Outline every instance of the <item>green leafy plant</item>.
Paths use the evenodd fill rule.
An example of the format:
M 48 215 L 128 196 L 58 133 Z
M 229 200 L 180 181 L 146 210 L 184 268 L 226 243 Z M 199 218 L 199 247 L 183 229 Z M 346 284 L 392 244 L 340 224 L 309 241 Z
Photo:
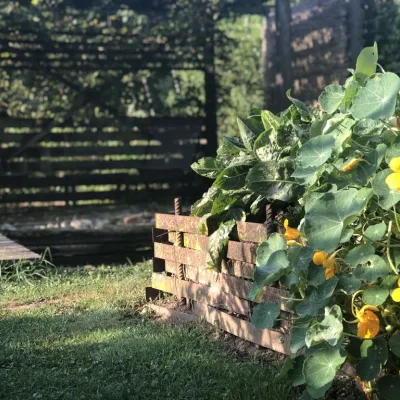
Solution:
M 194 164 L 194 169 L 203 174 L 200 165 L 213 165 L 213 186 L 203 199 L 193 207 L 194 214 L 225 221 L 233 219 L 231 213 L 236 207 L 247 217 L 252 214 L 249 208 L 234 197 L 259 196 L 267 203 L 298 204 L 291 212 L 292 227 L 285 221 L 285 234 L 274 234 L 258 248 L 254 283 L 249 298 L 255 300 L 264 287 L 271 284 L 286 288 L 291 294 L 285 305 L 297 315 L 292 321 L 291 357 L 286 360 L 281 376 L 291 380 L 295 386 L 305 385 L 302 400 L 323 398 L 331 386 L 337 371 L 347 363 L 353 367 L 370 399 L 396 400 L 400 389 L 400 282 L 399 278 L 400 240 L 399 202 L 400 198 L 400 158 L 399 101 L 400 79 L 396 74 L 382 71 L 378 63 L 378 48 L 374 45 L 363 50 L 351 75 L 343 85 L 329 85 L 321 95 L 318 107 L 310 108 L 287 94 L 293 105 L 277 117 L 267 111 L 253 112 L 251 117 L 239 123 L 241 138 L 224 141 L 216 158 Z M 254 308 L 253 324 L 261 329 L 273 327 L 279 315 L 274 304 L 262 303 Z M 215 203 L 224 204 L 224 199 L 229 199 L 223 209 L 213 209 Z
M 268 111 L 252 109 L 249 118 L 237 120 L 240 137 L 225 137 L 217 152 L 217 156 L 204 158 L 193 164 L 192 169 L 200 175 L 214 180 L 213 186 L 192 207 L 192 215 L 202 217 L 204 223 L 201 228 L 202 232 L 226 231 L 229 226 L 228 235 L 235 225 L 230 222 L 239 220 L 258 221 L 263 213 L 267 204 L 273 203 L 278 207 L 282 207 L 294 202 L 303 190 L 302 186 L 291 178 L 295 168 L 294 156 L 304 140 L 309 137 L 312 117 L 305 104 L 297 100 L 293 99 L 294 104 L 281 114 L 275 115 Z M 224 235 L 215 234 L 222 239 L 211 241 L 210 252 L 213 268 L 219 269 L 221 259 L 212 255 L 223 251 L 221 245 Z

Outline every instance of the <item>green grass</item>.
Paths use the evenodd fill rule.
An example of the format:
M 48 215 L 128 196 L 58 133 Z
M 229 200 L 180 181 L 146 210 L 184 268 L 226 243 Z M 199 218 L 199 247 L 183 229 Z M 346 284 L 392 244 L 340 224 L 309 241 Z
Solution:
M 210 331 L 202 327 L 175 327 L 155 321 L 150 317 L 137 311 L 137 307 L 144 303 L 144 287 L 149 283 L 150 265 L 146 263 L 136 266 L 105 268 L 90 270 L 53 272 L 47 278 L 29 283 L 1 282 L 0 303 L 0 399 L 136 399 L 252 399 L 285 400 L 298 398 L 292 389 L 282 383 L 273 381 L 277 368 L 266 360 L 238 358 L 219 343 L 210 339 Z

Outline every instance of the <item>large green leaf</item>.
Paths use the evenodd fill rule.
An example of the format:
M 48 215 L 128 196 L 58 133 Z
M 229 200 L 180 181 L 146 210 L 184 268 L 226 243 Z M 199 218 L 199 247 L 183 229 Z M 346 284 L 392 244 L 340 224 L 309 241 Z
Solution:
M 306 380 L 303 374 L 303 369 L 305 358 L 305 357 L 301 355 L 295 358 L 294 361 L 292 368 L 289 370 L 288 375 L 288 380 L 292 382 L 293 386 L 299 386 L 305 384 Z
M 191 167 L 193 171 L 200 175 L 208 178 L 215 179 L 221 170 L 220 166 L 217 162 L 216 158 L 211 157 L 207 157 L 199 160 L 199 161 L 192 164 Z
M 347 358 L 342 356 L 339 350 L 335 349 L 323 349 L 317 351 L 305 360 L 303 371 L 307 384 L 314 388 L 320 388 L 332 382 L 335 377 L 337 371 Z
M 301 168 L 316 167 L 321 166 L 331 157 L 333 148 L 335 144 L 335 140 L 334 136 L 330 135 L 326 135 L 322 136 L 318 136 L 307 141 L 298 152 L 297 160 L 297 165 L 303 167 Z
M 270 275 L 273 275 L 279 277 L 278 273 L 289 266 L 289 263 L 286 255 L 286 251 L 282 250 L 279 250 L 272 253 L 265 264 L 258 266 L 255 270 L 254 277 L 254 281 L 257 285 L 262 286 Z
M 377 224 L 371 225 L 364 231 L 363 236 L 368 242 L 375 242 L 381 240 L 385 235 L 387 228 L 385 222 L 382 222 Z
M 237 123 L 239 127 L 240 136 L 246 149 L 249 151 L 252 151 L 254 143 L 258 135 L 247 125 L 249 125 L 248 121 L 237 118 Z
M 325 251 L 329 253 L 335 250 L 340 241 L 342 233 L 347 226 L 358 214 L 361 210 L 360 204 L 354 199 L 358 193 L 356 189 L 349 189 L 334 193 L 326 193 L 316 201 L 305 215 L 305 222 L 304 226 L 305 234 L 312 248 Z
M 261 113 L 261 119 L 265 130 L 272 130 L 276 132 L 277 132 L 283 121 L 281 118 L 275 115 L 271 112 L 264 109 Z
M 287 378 L 289 370 L 293 367 L 295 359 L 290 357 L 287 357 L 284 362 L 279 372 L 275 377 L 276 380 L 288 379 Z
M 365 340 L 362 344 L 360 348 L 361 355 L 361 359 L 357 366 L 357 373 L 362 380 L 369 381 L 377 377 L 380 372 L 382 367 L 386 362 L 388 357 L 388 353 L 387 342 L 385 339 L 381 338 L 376 340 Z
M 294 246 L 288 249 L 288 258 L 290 265 L 290 267 L 297 271 L 307 270 L 309 265 L 312 260 L 314 251 L 313 249 L 307 246 Z
M 307 330 L 307 327 L 293 327 L 291 331 L 291 336 L 290 349 L 293 354 L 296 354 L 299 350 L 305 346 L 305 338 Z
M 390 349 L 393 353 L 396 356 L 400 358 L 400 332 L 396 332 L 389 340 L 389 343 Z
M 260 134 L 258 138 L 256 140 L 254 144 L 254 152 L 259 160 L 262 162 L 267 162 L 273 160 L 275 155 L 271 141 L 272 129 L 269 129 Z
M 288 98 L 294 105 L 299 114 L 301 115 L 302 119 L 308 121 L 311 117 L 310 111 L 305 103 L 299 100 L 292 97 L 291 96 L 291 92 L 290 88 L 287 92 L 287 96 Z
M 375 254 L 375 248 L 371 245 L 358 245 L 350 251 L 346 257 L 345 256 L 345 261 L 353 267 L 353 274 L 357 279 L 361 279 L 367 282 L 375 282 L 378 278 L 387 276 L 390 271 L 389 267 L 383 258 Z
M 366 264 L 359 264 L 353 271 L 355 277 L 364 281 L 371 283 L 375 282 L 378 278 L 382 278 L 386 276 L 391 272 L 390 268 L 384 259 L 377 255 L 372 255 Z
M 202 216 L 206 214 L 211 212 L 213 201 L 220 193 L 221 191 L 218 189 L 214 187 L 210 187 L 208 191 L 204 193 L 202 198 L 195 202 L 191 208 L 191 215 L 196 216 Z
M 400 136 L 397 136 L 391 144 L 389 148 L 387 150 L 385 157 L 385 158 L 388 165 L 392 159 L 396 157 L 400 157 Z
M 344 106 L 345 111 L 347 111 L 351 106 L 353 99 L 358 92 L 360 86 L 356 81 L 352 80 L 353 81 L 350 81 L 346 87 L 343 101 L 342 105 Z
M 380 206 L 386 210 L 390 209 L 400 201 L 400 192 L 396 190 L 390 190 L 385 181 L 388 176 L 394 172 L 389 169 L 386 169 L 376 174 L 372 182 L 372 187 L 374 192 L 378 197 L 378 201 Z
M 221 152 L 225 154 L 229 153 L 234 155 L 239 153 L 238 152 L 246 149 L 242 139 L 237 137 L 224 137 L 223 140 L 223 146 L 218 149 L 217 153 L 220 154 L 220 151 Z
M 270 329 L 275 325 L 275 321 L 278 317 L 280 313 L 280 305 L 277 303 L 260 303 L 255 307 L 252 315 L 251 322 L 257 329 Z
M 366 119 L 362 119 L 355 124 L 353 132 L 355 135 L 362 136 L 379 136 L 382 132 L 384 128 L 384 124 L 379 120 Z
M 335 137 L 342 133 L 350 130 L 355 123 L 354 119 L 349 118 L 347 114 L 338 113 L 333 116 L 324 122 L 322 129 L 322 135 L 331 135 Z
M 356 368 L 357 375 L 364 381 L 370 381 L 374 379 L 378 376 L 381 371 L 381 364 L 379 360 L 373 353 L 367 358 L 363 358 L 358 361 Z
M 333 277 L 323 283 L 317 288 L 312 291 L 309 297 L 305 298 L 302 302 L 298 304 L 296 308 L 296 312 L 301 316 L 314 316 L 322 308 L 328 305 L 329 302 L 332 295 L 333 294 L 338 282 L 338 277 Z M 324 272 L 322 268 L 318 269 Z
M 290 179 L 290 176 L 292 172 L 291 166 L 289 162 L 279 161 L 270 161 L 268 162 L 258 164 L 251 168 L 246 179 L 246 187 L 251 191 L 272 200 L 289 201 L 293 200 L 299 187 L 298 183 Z
M 371 245 L 359 245 L 350 250 L 350 251 L 345 258 L 345 262 L 349 264 L 353 267 L 355 267 L 359 264 L 366 264 L 375 253 L 375 248 Z
M 308 393 L 311 397 L 313 399 L 319 399 L 324 398 L 324 397 L 326 393 L 332 386 L 333 381 L 317 389 L 310 386 L 306 386 L 306 393 Z
M 380 287 L 376 286 L 378 287 L 373 287 L 366 290 L 363 294 L 363 300 L 365 304 L 368 304 L 374 306 L 378 306 L 384 303 L 389 295 L 389 290 L 384 287 Z
M 287 242 L 285 238 L 281 235 L 277 233 L 273 233 L 268 239 L 267 242 L 270 248 L 273 252 L 275 251 L 282 250 L 286 250 L 287 246 Z
M 246 154 L 240 154 L 234 158 L 230 161 L 228 167 L 230 168 L 240 166 L 252 166 L 257 163 L 257 159 L 252 155 Z
M 211 214 L 218 214 L 228 210 L 235 206 L 235 205 L 243 196 L 240 194 L 233 194 L 227 195 L 226 193 L 222 192 L 217 196 L 215 196 L 212 202 L 212 205 Z
M 242 189 L 244 186 L 246 181 L 246 177 L 249 171 L 250 167 L 246 165 L 242 165 L 244 166 L 239 166 L 229 167 L 222 171 L 218 176 L 214 183 L 214 186 L 220 189 L 227 190 L 235 190 Z
M 327 86 L 320 96 L 318 101 L 324 111 L 330 114 L 334 113 L 339 107 L 343 101 L 345 94 L 345 89 L 342 85 L 333 84 L 328 86 Z
M 354 275 L 350 274 L 345 274 L 347 275 L 341 275 L 339 278 L 339 282 L 337 288 L 339 290 L 343 290 L 346 294 L 350 295 L 354 293 L 356 291 L 360 289 L 361 285 L 361 280 L 356 278 Z
M 400 377 L 398 376 L 387 375 L 381 379 L 377 382 L 377 387 L 379 391 L 380 396 L 382 400 L 398 400 L 400 391 Z
M 394 114 L 398 92 L 400 91 L 400 79 L 396 74 L 388 72 L 384 74 L 379 75 L 367 82 L 366 86 L 361 88 L 360 89 L 355 97 L 350 111 L 355 120 L 359 120 L 365 118 L 369 118 L 375 120 L 382 118 L 386 118 L 390 117 Z
M 377 64 L 378 60 L 378 48 L 376 42 L 373 46 L 364 48 L 358 57 L 356 65 L 355 76 L 358 81 L 363 84 L 366 79 L 370 77 L 376 73 Z
M 267 263 L 269 258 L 275 251 L 282 250 L 286 250 L 287 246 L 286 240 L 283 236 L 276 233 L 273 233 L 266 242 L 264 242 L 257 248 L 256 253 L 256 262 L 257 266 L 261 266 Z
M 211 260 L 210 266 L 218 271 L 221 271 L 221 266 L 222 260 L 226 257 L 227 247 L 229 239 L 229 235 L 234 227 L 236 222 L 234 221 L 228 221 L 220 224 L 219 228 L 209 237 L 209 247 L 208 249 Z
M 305 340 L 307 347 L 311 347 L 325 341 L 330 345 L 334 346 L 337 344 L 343 333 L 342 313 L 340 307 L 337 305 L 333 305 L 335 306 L 325 308 L 325 315 L 324 319 L 320 322 L 316 322 L 311 325 L 307 331 L 306 335 Z
M 360 358 L 367 358 L 374 354 L 381 364 L 385 364 L 388 358 L 388 346 L 387 342 L 385 338 L 380 338 L 372 340 L 364 340 L 360 347 Z

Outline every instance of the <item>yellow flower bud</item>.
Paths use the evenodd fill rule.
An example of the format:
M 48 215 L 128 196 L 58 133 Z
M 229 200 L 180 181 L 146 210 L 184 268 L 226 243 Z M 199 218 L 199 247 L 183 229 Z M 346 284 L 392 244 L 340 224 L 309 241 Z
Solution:
M 398 173 L 393 173 L 388 176 L 385 181 L 388 186 L 391 190 L 395 190 L 400 191 L 400 173 L 396 172 Z
M 392 159 L 389 164 L 390 169 L 395 172 L 400 172 L 400 157 L 396 157 Z
M 322 251 L 316 251 L 313 256 L 313 260 L 314 264 L 319 265 L 324 265 L 326 262 L 328 258 L 328 254 L 326 252 Z
M 391 298 L 392 296 L 393 301 L 398 302 L 400 302 L 400 288 L 395 289 L 391 294 Z
M 388 317 L 390 314 L 391 313 L 390 310 L 389 311 L 386 307 L 382 313 L 383 318 L 384 317 Z
M 343 167 L 343 172 L 347 172 L 356 168 L 362 160 L 361 158 L 353 158 L 348 164 Z

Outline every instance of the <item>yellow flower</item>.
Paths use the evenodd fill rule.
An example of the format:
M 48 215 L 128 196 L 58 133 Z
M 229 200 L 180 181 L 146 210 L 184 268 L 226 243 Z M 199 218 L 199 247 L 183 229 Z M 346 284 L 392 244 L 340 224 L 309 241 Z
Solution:
M 316 251 L 313 256 L 313 260 L 314 264 L 319 265 L 324 265 L 328 258 L 328 254 L 326 252 L 322 251 Z
M 396 157 L 392 159 L 389 164 L 390 169 L 395 172 L 400 172 L 400 157 Z
M 287 240 L 293 240 L 298 239 L 301 235 L 301 233 L 296 229 L 289 227 L 289 223 L 287 219 L 284 222 L 285 232 L 284 236 L 286 239 Z
M 335 274 L 335 265 L 336 267 L 335 257 L 337 253 L 340 250 L 337 250 L 337 251 L 333 253 L 328 257 L 327 253 L 323 251 L 319 251 L 315 252 L 313 256 L 313 260 L 314 264 L 323 266 L 325 269 L 325 276 L 327 280 L 332 278 Z
M 380 311 L 377 307 L 366 305 L 360 310 L 356 314 L 359 322 L 358 325 L 358 331 L 357 335 L 361 338 L 368 339 L 374 338 L 379 332 L 380 328 L 379 323 L 380 325 L 379 317 L 372 311 Z
M 392 299 L 396 302 L 400 302 L 400 288 L 396 288 L 391 294 Z
M 391 174 L 386 178 L 385 182 L 391 190 L 395 190 L 400 191 L 400 173 L 396 172 Z

